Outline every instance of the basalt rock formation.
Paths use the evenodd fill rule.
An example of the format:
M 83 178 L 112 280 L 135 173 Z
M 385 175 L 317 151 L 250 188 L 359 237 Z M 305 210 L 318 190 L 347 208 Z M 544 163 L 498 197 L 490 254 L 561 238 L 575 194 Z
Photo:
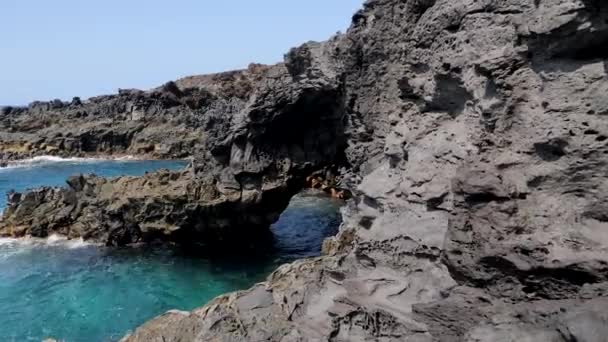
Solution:
M 253 84 L 268 70 L 266 66 L 252 64 L 248 69 L 211 75 L 190 77 L 167 83 L 161 87 L 147 91 L 132 89 L 121 89 L 118 94 L 95 97 L 85 101 L 75 97 L 70 103 L 57 100 L 46 102 L 35 102 L 26 107 L 0 107 L 0 161 L 5 162 L 43 155 L 70 156 L 105 156 L 128 155 L 159 158 L 180 158 L 194 155 L 202 149 L 201 137 L 218 119 L 244 107 L 253 89 Z
M 283 266 L 262 283 L 249 290 L 225 295 L 192 312 L 173 311 L 148 322 L 123 341 L 503 341 L 607 341 L 608 332 L 608 118 L 608 62 L 608 3 L 594 0 L 371 0 L 355 15 L 349 32 L 326 44 L 335 46 L 336 80 L 342 82 L 346 126 L 348 171 L 343 174 L 343 183 L 351 186 L 356 196 L 343 211 L 344 221 L 339 235 L 325 243 L 324 256 Z M 296 63 L 290 68 L 296 72 L 307 68 L 307 63 Z M 288 56 L 305 56 L 306 48 L 295 50 Z
M 208 102 L 193 114 L 196 149 L 184 151 L 195 158 L 189 171 L 107 180 L 90 177 L 71 178 L 69 188 L 14 195 L 0 227 L 1 234 L 45 234 L 56 231 L 118 244 L 158 239 L 180 240 L 180 236 L 210 238 L 239 226 L 262 227 L 272 221 L 311 174 L 326 167 L 341 166 L 340 187 L 350 188 L 354 196 L 344 209 L 340 234 L 324 243 L 324 256 L 282 266 L 264 282 L 246 291 L 225 295 L 192 312 L 173 311 L 152 320 L 125 337 L 123 341 L 489 341 L 605 341 L 608 334 L 608 118 L 608 53 L 608 3 L 596 0 L 369 0 L 355 16 L 348 32 L 323 43 L 310 43 L 289 51 L 283 63 L 246 72 L 247 86 L 228 87 L 236 93 Z M 222 83 L 208 75 L 175 82 L 178 91 L 216 94 Z M 178 118 L 193 109 L 183 104 L 167 118 Z
M 285 63 L 269 67 L 254 65 L 246 71 L 186 78 L 149 92 L 105 97 L 101 100 L 94 99 L 81 106 L 107 109 L 93 119 L 72 117 L 73 105 L 64 111 L 35 114 L 30 111 L 4 111 L 12 131 L 25 130 L 25 125 L 36 125 L 36 120 L 48 117 L 59 122 L 69 119 L 74 130 L 88 132 L 91 150 L 97 152 L 130 151 L 136 142 L 170 144 L 180 150 L 171 156 L 186 154 L 193 158 L 190 167 L 182 172 L 150 174 L 140 178 L 126 177 L 108 180 L 92 176 L 83 176 L 70 179 L 66 188 L 58 189 L 45 188 L 24 194 L 12 194 L 0 224 L 0 236 L 24 236 L 45 237 L 52 234 L 61 234 L 74 238 L 79 237 L 111 245 L 157 241 L 214 243 L 224 240 L 249 240 L 244 235 L 255 235 L 267 229 L 287 206 L 291 197 L 303 187 L 307 176 L 318 170 L 335 167 L 344 160 L 345 139 L 343 96 L 338 70 L 332 64 L 333 47 L 329 44 L 310 43 L 286 59 Z M 130 96 L 162 99 L 152 101 L 149 107 L 131 107 L 128 115 L 121 110 Z M 143 116 L 150 115 L 143 128 L 132 131 L 134 108 L 145 108 Z M 105 116 L 114 118 L 115 123 L 107 126 L 113 133 L 87 131 L 92 126 L 104 125 Z M 35 136 L 47 137 L 47 132 L 61 128 L 54 122 L 49 128 L 36 131 Z M 131 138 L 125 142 L 114 134 L 118 130 L 128 131 Z M 204 104 L 191 105 L 193 98 L 206 93 Z M 155 139 L 149 135 L 151 131 L 159 132 Z M 77 144 L 76 151 L 82 152 L 82 144 Z

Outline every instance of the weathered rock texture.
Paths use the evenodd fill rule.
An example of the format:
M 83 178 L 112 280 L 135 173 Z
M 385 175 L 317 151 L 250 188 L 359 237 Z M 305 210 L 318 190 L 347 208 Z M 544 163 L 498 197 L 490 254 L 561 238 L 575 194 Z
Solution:
M 118 144 L 128 152 L 140 137 L 147 144 L 157 141 L 147 133 L 157 131 L 160 144 L 174 144 L 175 156 L 190 155 L 194 161 L 185 172 L 151 174 L 141 178 L 122 178 L 107 180 L 92 176 L 72 178 L 65 189 L 41 189 L 25 194 L 12 194 L 0 225 L 0 236 L 25 236 L 44 237 L 54 233 L 94 240 L 110 245 L 120 245 L 158 240 L 208 242 L 233 238 L 244 239 L 243 233 L 265 231 L 287 206 L 291 197 L 303 187 L 307 176 L 316 171 L 337 165 L 344 160 L 345 141 L 343 93 L 339 67 L 333 65 L 333 43 L 323 44 L 310 43 L 281 64 L 269 67 L 255 65 L 245 71 L 187 78 L 146 93 L 134 92 L 90 101 L 85 107 L 105 108 L 99 116 L 118 117 L 116 124 L 108 124 L 108 129 L 129 131 L 130 136 L 139 138 L 124 141 L 112 133 L 89 132 L 87 143 L 95 152 L 116 151 Z M 71 127 L 79 131 L 89 129 L 89 119 L 72 117 L 74 105 L 56 113 L 44 111 L 38 116 L 33 111 L 6 110 L 4 115 L 12 130 L 21 130 L 48 117 L 61 122 L 72 120 Z M 138 131 L 132 133 L 132 119 L 134 108 L 141 108 L 144 117 L 150 113 L 151 121 Z M 122 113 L 123 107 L 133 95 L 152 100 L 149 107 L 130 107 L 129 114 Z M 43 128 L 36 136 L 46 137 L 47 131 Z M 78 141 L 76 153 L 82 151 L 82 140 Z M 54 123 L 49 130 L 62 129 Z M 168 127 L 158 122 L 165 121 L 172 123 Z M 184 120 L 184 127 L 177 125 Z
M 324 45 L 333 48 L 334 62 L 322 63 L 336 72 L 348 121 L 346 155 L 351 168 L 344 181 L 356 187 L 356 198 L 344 211 L 344 222 L 339 235 L 325 244 L 326 256 L 283 266 L 262 283 L 249 290 L 224 296 L 191 313 L 171 312 L 152 320 L 128 336 L 124 341 L 504 341 L 608 341 L 608 333 L 608 125 L 607 75 L 608 3 L 597 0 L 370 0 L 355 17 L 348 33 Z M 301 74 L 319 58 L 305 46 L 288 54 L 290 73 Z
M 340 234 L 324 243 L 325 256 L 284 266 L 251 290 L 225 295 L 190 313 L 172 312 L 154 319 L 125 338 L 125 342 L 150 341 L 608 341 L 608 107 L 607 90 L 608 2 L 595 0 L 371 0 L 355 15 L 349 32 L 324 43 L 310 43 L 289 52 L 283 64 L 253 67 L 246 71 L 184 79 L 149 92 L 130 91 L 82 104 L 37 104 L 28 109 L 3 109 L 3 159 L 12 159 L 39 153 L 146 153 L 160 157 L 194 156 L 193 167 L 180 173 L 159 173 L 140 178 L 101 179 L 92 176 L 71 178 L 67 190 L 48 189 L 13 195 L 0 227 L 0 235 L 47 235 L 54 232 L 116 244 L 156 240 L 214 240 L 243 233 L 248 226 L 256 234 L 273 221 L 312 172 L 335 165 L 345 166 L 341 186 L 350 186 L 356 196 L 345 209 Z
M 0 112 L 0 162 L 42 155 L 77 156 L 122 155 L 126 154 L 159 158 L 180 158 L 199 153 L 203 145 L 200 137 L 221 117 L 228 116 L 244 107 L 253 90 L 253 85 L 267 70 L 267 66 L 251 65 L 247 70 L 184 78 L 149 91 L 143 91 L 132 89 L 120 90 L 119 94 L 92 98 L 85 102 L 75 97 L 69 104 L 58 100 L 47 102 L 35 102 L 26 107 L 3 107 Z

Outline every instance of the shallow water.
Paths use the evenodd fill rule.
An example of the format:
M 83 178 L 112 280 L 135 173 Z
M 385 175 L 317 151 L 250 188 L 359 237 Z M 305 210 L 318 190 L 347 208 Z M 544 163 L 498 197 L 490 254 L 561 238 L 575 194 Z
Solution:
M 340 222 L 339 202 L 311 193 L 305 193 L 295 197 L 289 207 L 273 227 L 274 239 L 273 249 L 258 257 L 206 258 L 188 255 L 179 250 L 156 247 L 115 249 L 89 245 L 80 241 L 66 241 L 55 238 L 44 240 L 22 240 L 0 239 L 0 341 L 39 341 L 47 337 L 70 342 L 116 341 L 130 330 L 149 319 L 170 309 L 190 310 L 225 292 L 247 288 L 263 279 L 280 264 L 302 257 L 318 255 L 324 238 L 335 233 Z M 59 179 L 77 171 L 95 172 L 101 175 L 140 174 L 156 166 L 169 167 L 176 165 L 138 161 L 120 162 L 101 161 L 58 165 L 47 165 L 0 171 L 0 191 L 7 191 L 7 184 L 23 188 L 44 184 L 41 177 L 60 185 Z M 30 184 L 20 172 L 32 175 Z

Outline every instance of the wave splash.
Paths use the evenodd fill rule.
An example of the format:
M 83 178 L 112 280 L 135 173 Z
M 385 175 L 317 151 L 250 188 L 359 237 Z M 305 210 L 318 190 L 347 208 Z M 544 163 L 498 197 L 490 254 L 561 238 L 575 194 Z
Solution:
M 65 247 L 70 249 L 74 249 L 92 246 L 95 246 L 96 244 L 89 242 L 84 241 L 82 238 L 76 239 L 70 239 L 60 235 L 54 234 L 46 238 L 40 238 L 28 237 L 17 239 L 19 238 L 0 238 L 0 247 L 6 246 L 11 247 L 37 247 L 48 246 Z
M 107 158 L 99 157 L 93 158 L 75 157 L 71 157 L 67 158 L 54 156 L 39 156 L 27 159 L 20 160 L 14 161 L 10 161 L 7 166 L 0 168 L 1 169 L 6 169 L 23 168 L 41 166 L 50 164 L 67 163 L 92 163 L 111 160 L 114 161 L 134 161 L 139 159 L 134 156 L 127 155 L 127 156 L 118 157 L 114 158 Z
M 9 259 L 17 256 L 49 248 L 64 250 L 83 250 L 87 248 L 93 247 L 97 248 L 99 246 L 93 243 L 86 242 L 82 239 L 67 240 L 69 239 L 57 235 L 53 235 L 45 239 L 29 237 L 19 239 L 13 238 L 0 238 L 0 263 L 4 262 Z

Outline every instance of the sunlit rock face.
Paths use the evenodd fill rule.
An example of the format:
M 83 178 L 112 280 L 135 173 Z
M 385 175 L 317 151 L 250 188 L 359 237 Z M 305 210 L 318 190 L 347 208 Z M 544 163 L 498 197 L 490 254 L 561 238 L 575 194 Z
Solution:
M 29 235 L 42 237 L 57 233 L 74 238 L 81 237 L 111 245 L 120 245 L 161 240 L 182 243 L 251 242 L 252 238 L 268 235 L 268 228 L 287 206 L 291 197 L 304 187 L 306 177 L 316 170 L 334 168 L 345 161 L 344 95 L 339 76 L 340 67 L 332 58 L 335 43 L 311 43 L 293 52 L 284 63 L 273 66 L 253 66 L 244 71 L 186 78 L 147 92 L 123 91 L 118 95 L 96 98 L 84 103 L 36 103 L 26 109 L 4 109 L 5 125 L 20 135 L 31 133 L 48 146 L 49 134 L 69 118 L 68 127 L 90 135 L 84 149 L 82 140 L 73 149 L 60 148 L 58 153 L 79 155 L 83 153 L 132 153 L 138 156 L 174 157 L 189 156 L 193 162 L 185 171 L 156 173 L 136 178 L 107 179 L 91 176 L 71 178 L 64 189 L 41 189 L 23 194 L 12 194 L 0 225 L 0 235 L 18 237 Z M 166 149 L 154 147 L 141 153 L 133 146 L 139 139 L 156 145 L 156 137 L 161 145 L 177 141 L 176 153 L 155 153 Z M 27 143 L 28 148 L 22 154 L 4 152 L 4 160 L 48 152 L 45 146 Z M 91 129 L 111 120 L 112 131 L 124 128 L 131 137 L 125 140 L 114 134 Z M 76 107 L 97 113 L 93 118 L 75 115 Z M 7 144 L 21 148 L 26 145 L 10 140 Z M 48 125 L 40 131 L 30 129 L 32 125 Z M 65 134 L 56 135 L 64 146 Z M 153 130 L 159 132 L 158 136 L 147 136 Z M 40 117 L 58 121 L 49 124 Z M 140 125 L 134 132 L 131 125 Z
M 144 325 L 125 341 L 376 341 L 601 341 L 605 338 L 608 249 L 606 195 L 608 112 L 605 44 L 608 36 L 608 4 L 590 0 L 369 0 L 355 16 L 348 32 L 323 43 L 308 43 L 287 53 L 284 63 L 273 66 L 255 66 L 244 72 L 190 78 L 156 91 L 176 93 L 192 119 L 183 125 L 194 129 L 192 144 L 183 143 L 179 150 L 193 157 L 192 167 L 181 173 L 159 173 L 136 179 L 103 180 L 88 177 L 72 181 L 68 190 L 46 190 L 14 197 L 0 227 L 2 234 L 18 234 L 45 215 L 37 231 L 93 231 L 93 238 L 112 244 L 152 240 L 207 239 L 244 234 L 234 227 L 268 227 L 311 173 L 333 165 L 343 166 L 340 186 L 349 188 L 355 196 L 343 210 L 344 222 L 338 235 L 324 244 L 326 256 L 283 266 L 263 283 L 247 291 L 225 295 L 190 313 L 171 312 Z M 3 120 L 9 136 L 25 130 L 12 123 L 35 114 L 4 109 Z M 128 125 L 146 122 L 149 112 L 138 105 L 128 114 Z M 187 104 L 198 93 L 215 95 L 193 107 Z
M 325 243 L 326 257 L 302 261 L 280 268 L 264 283 L 248 291 L 226 295 L 191 313 L 168 313 L 139 328 L 125 341 L 242 341 L 573 341 L 601 341 L 605 340 L 608 249 L 606 194 L 608 114 L 605 42 L 608 34 L 608 6 L 600 0 L 505 0 L 499 1 L 371 0 L 354 16 L 350 31 L 327 44 L 336 46 L 334 58 L 343 94 L 347 143 L 345 154 L 349 167 L 342 180 L 355 191 L 355 199 L 343 210 L 344 222 L 339 235 Z M 291 73 L 300 73 L 311 64 L 299 62 L 290 66 Z M 306 47 L 292 51 L 288 56 L 305 56 Z

